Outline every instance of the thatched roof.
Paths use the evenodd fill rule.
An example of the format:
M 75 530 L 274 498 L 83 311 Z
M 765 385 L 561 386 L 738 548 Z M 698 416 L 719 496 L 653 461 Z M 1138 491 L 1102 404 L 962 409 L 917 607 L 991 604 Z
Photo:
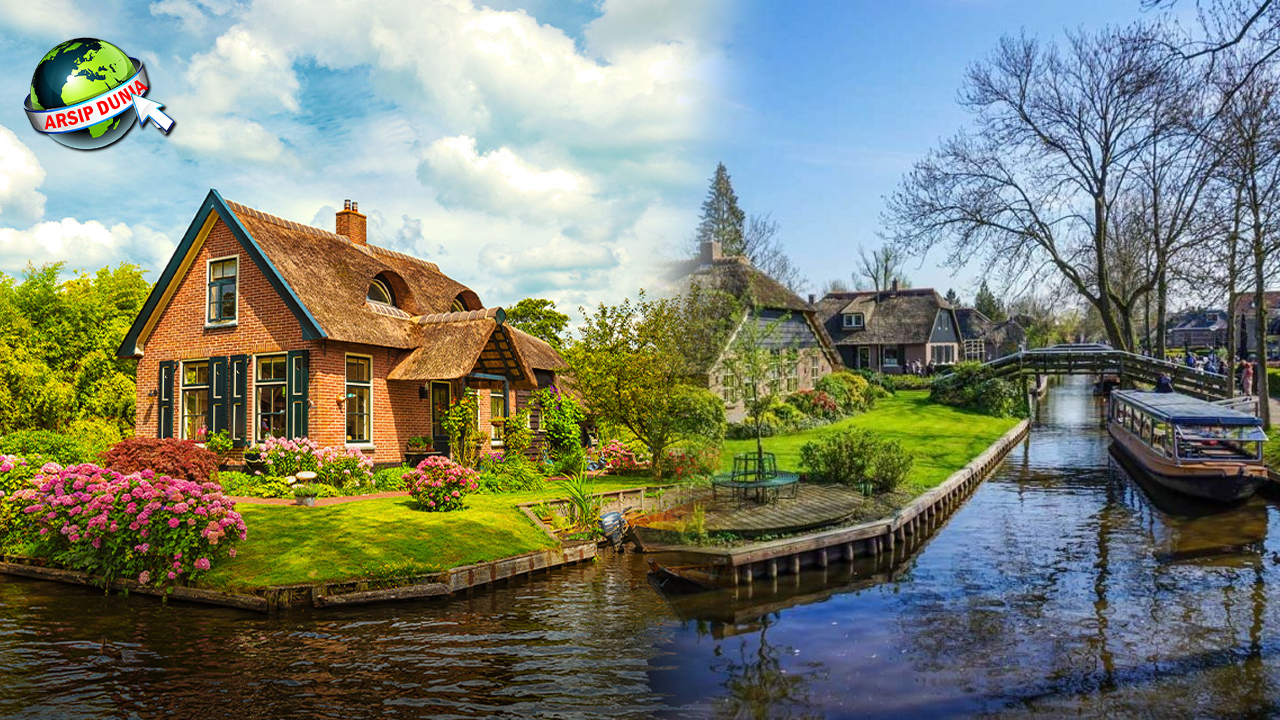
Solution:
M 951 306 L 931 288 L 879 292 L 869 291 L 830 293 L 817 303 L 817 314 L 822 324 L 836 345 L 907 345 L 928 343 L 933 331 L 935 321 L 940 310 L 951 311 Z M 843 315 L 847 312 L 864 312 L 864 327 L 860 329 L 844 328 Z
M 513 327 L 505 326 L 519 350 L 521 355 L 533 370 L 561 371 L 569 366 L 564 359 L 550 344 L 543 340 Z
M 480 318 L 466 320 L 434 323 L 423 326 L 421 337 L 423 344 L 397 363 L 388 375 L 388 380 L 413 381 L 426 381 L 436 379 L 457 379 L 475 372 L 509 377 L 514 386 L 524 388 L 537 386 L 532 368 L 522 355 L 517 344 L 512 338 L 513 332 L 492 318 Z
M 717 290 L 731 295 L 746 307 L 753 309 L 782 309 L 794 312 L 812 312 L 812 308 L 798 296 L 772 277 L 752 265 L 745 257 L 731 256 L 712 259 L 696 258 L 677 264 L 667 275 L 679 291 L 687 290 L 695 282 L 704 289 Z
M 435 264 L 379 247 L 356 245 L 344 236 L 279 218 L 228 200 L 225 204 L 231 209 L 330 339 L 377 346 L 407 348 L 419 346 L 415 323 L 403 318 L 375 312 L 366 305 L 365 300 L 371 281 L 380 274 L 391 278 L 398 306 L 411 316 L 450 313 L 455 298 L 470 289 L 444 275 Z

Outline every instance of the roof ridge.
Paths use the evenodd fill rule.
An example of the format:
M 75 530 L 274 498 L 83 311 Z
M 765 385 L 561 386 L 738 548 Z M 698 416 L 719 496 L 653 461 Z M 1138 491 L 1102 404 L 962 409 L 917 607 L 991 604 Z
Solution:
M 224 199 L 225 203 L 235 212 L 242 213 L 260 220 L 294 230 L 331 238 L 339 239 L 351 243 L 350 239 L 345 236 L 308 225 L 303 224 L 261 211 L 234 201 Z
M 414 319 L 419 325 L 442 323 L 459 322 L 484 319 L 498 319 L 501 312 L 501 317 L 505 318 L 505 311 L 500 307 L 493 307 L 476 310 L 422 315 Z
M 432 262 L 404 253 L 384 247 L 368 244 L 367 247 L 374 252 L 421 264 L 428 267 L 436 272 L 440 272 L 439 266 Z

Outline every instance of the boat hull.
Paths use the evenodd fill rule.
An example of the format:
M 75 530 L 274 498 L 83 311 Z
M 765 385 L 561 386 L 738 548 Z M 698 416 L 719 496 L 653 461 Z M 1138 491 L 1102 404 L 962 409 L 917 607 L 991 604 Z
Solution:
M 1132 437 L 1124 430 L 1111 423 L 1107 428 L 1116 447 L 1153 481 L 1170 490 L 1186 495 L 1223 504 L 1239 502 L 1253 496 L 1266 478 L 1266 467 L 1259 462 L 1235 461 L 1188 463 L 1179 464 L 1155 453 Z

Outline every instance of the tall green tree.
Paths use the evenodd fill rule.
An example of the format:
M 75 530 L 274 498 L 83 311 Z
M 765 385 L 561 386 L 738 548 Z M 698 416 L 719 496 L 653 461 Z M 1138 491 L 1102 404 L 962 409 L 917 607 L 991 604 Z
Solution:
M 944 299 L 953 307 L 961 307 L 961 299 L 954 289 L 948 289 Z
M 737 196 L 732 186 L 730 177 L 724 164 L 719 162 L 712 178 L 707 197 L 702 206 L 701 220 L 697 232 L 697 242 L 718 241 L 724 254 L 730 256 L 746 255 L 745 239 L 746 221 L 744 212 L 740 209 Z
M 564 347 L 569 320 L 569 316 L 556 310 L 556 303 L 548 299 L 538 298 L 525 298 L 506 309 L 506 320 L 508 324 L 543 340 L 558 350 Z
M 1002 321 L 1007 319 L 1007 312 L 1003 303 L 995 296 L 984 279 L 975 295 L 974 308 L 993 321 Z
M 645 445 L 653 459 L 653 480 L 662 480 L 662 461 L 666 450 L 682 440 L 704 437 L 709 429 L 702 421 L 690 421 L 707 416 L 702 412 L 690 412 L 690 405 L 719 407 L 722 433 L 723 403 L 696 382 L 709 364 L 708 355 L 724 346 L 728 332 L 721 307 L 732 304 L 732 299 L 715 302 L 695 288 L 683 296 L 649 300 L 642 291 L 635 303 L 628 299 L 615 306 L 600 304 L 594 312 L 582 311 L 585 318 L 579 338 L 565 353 L 573 374 L 573 388 L 582 394 L 585 406 L 604 424 L 624 428 Z

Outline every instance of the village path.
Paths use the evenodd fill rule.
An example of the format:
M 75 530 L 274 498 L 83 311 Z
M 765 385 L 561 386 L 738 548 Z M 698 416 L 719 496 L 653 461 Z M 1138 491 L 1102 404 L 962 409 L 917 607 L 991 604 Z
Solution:
M 376 499 L 394 497 L 408 497 L 409 493 L 405 491 L 395 491 L 366 495 L 325 498 L 316 498 L 315 507 L 326 506 Z M 281 505 L 296 505 L 293 498 L 266 498 L 243 496 L 231 496 L 228 498 L 238 504 Z

